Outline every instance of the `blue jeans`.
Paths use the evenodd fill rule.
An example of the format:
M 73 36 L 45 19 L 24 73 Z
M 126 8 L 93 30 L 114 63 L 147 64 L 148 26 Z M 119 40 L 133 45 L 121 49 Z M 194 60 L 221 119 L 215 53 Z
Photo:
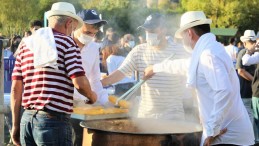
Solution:
M 70 123 L 70 115 L 62 113 L 60 113 L 48 110 L 43 111 L 29 110 L 25 110 L 22 117 L 20 125 L 20 141 L 22 146 L 72 146 L 72 127 Z
M 251 122 L 252 122 L 253 125 L 254 122 L 254 118 L 252 106 L 252 98 L 242 98 L 242 100 L 247 111 Z

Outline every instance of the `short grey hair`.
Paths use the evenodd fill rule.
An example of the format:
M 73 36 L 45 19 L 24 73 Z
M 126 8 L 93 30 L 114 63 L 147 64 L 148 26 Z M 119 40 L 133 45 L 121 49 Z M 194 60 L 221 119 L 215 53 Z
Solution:
M 69 17 L 64 15 L 56 15 L 49 17 L 48 22 L 49 20 L 49 26 L 54 26 L 54 24 L 63 25 Z

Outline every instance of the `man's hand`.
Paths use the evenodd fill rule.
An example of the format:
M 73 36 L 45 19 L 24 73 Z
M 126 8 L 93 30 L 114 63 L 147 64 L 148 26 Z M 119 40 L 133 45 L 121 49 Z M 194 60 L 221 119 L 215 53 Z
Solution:
M 117 70 L 115 71 L 105 78 L 102 79 L 101 82 L 104 87 L 110 85 L 111 85 L 118 82 L 124 78 L 125 77 L 126 77 L 121 71 Z
M 14 126 L 12 127 L 11 136 L 12 140 L 14 145 L 18 146 L 22 145 L 20 143 L 20 127 L 18 126 Z
M 247 48 L 246 53 L 247 54 L 251 55 L 255 52 L 259 52 L 259 42 L 255 43 L 253 47 Z
M 150 66 L 146 68 L 144 72 L 144 75 L 143 80 L 146 80 L 152 77 L 155 73 L 153 71 L 153 66 Z
M 87 104 L 94 104 L 97 100 L 97 94 L 93 91 L 92 91 L 91 96 L 92 97 L 87 99 L 90 99 L 84 102 Z
M 225 129 L 222 129 L 218 135 L 214 137 L 212 136 L 207 137 L 204 142 L 203 146 L 210 146 L 213 141 L 218 137 L 222 135 L 227 132 L 227 128 L 223 128 Z

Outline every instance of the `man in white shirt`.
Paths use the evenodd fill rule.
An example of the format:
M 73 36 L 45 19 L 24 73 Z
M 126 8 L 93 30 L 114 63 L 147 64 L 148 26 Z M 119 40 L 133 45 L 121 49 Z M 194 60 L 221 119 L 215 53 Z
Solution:
M 166 59 L 174 53 L 174 58 L 184 58 L 187 53 L 183 50 L 181 46 L 170 41 L 167 41 L 166 36 L 165 19 L 163 15 L 155 13 L 147 17 L 144 24 L 140 27 L 145 29 L 146 33 L 147 43 L 141 44 L 132 49 L 118 70 L 117 70 L 107 77 L 102 80 L 104 86 L 112 84 L 121 80 L 126 76 L 131 76 L 133 71 L 138 71 L 140 75 L 140 78 L 142 78 L 144 74 L 144 69 L 150 65 L 161 62 Z M 158 73 L 157 76 L 146 81 L 141 87 L 141 99 L 139 104 L 138 113 L 137 117 L 142 118 L 162 119 L 167 120 L 181 120 L 185 118 L 183 106 L 183 100 L 182 96 L 184 91 L 178 86 L 181 86 L 182 82 L 178 75 L 173 76 L 168 73 Z
M 73 37 L 75 41 L 78 45 L 80 49 L 82 60 L 82 65 L 86 74 L 86 76 L 89 80 L 92 89 L 97 95 L 97 103 L 95 104 L 99 104 L 104 105 L 108 100 L 108 95 L 106 91 L 107 90 L 104 90 L 102 85 L 100 81 L 101 76 L 100 69 L 99 50 L 100 46 L 98 43 L 94 42 L 93 43 L 94 37 L 99 30 L 101 26 L 105 25 L 107 23 L 106 20 L 100 20 L 99 16 L 95 10 L 83 10 L 77 13 L 77 15 L 83 19 L 84 23 L 82 27 L 78 29 L 74 32 Z M 83 101 L 79 99 L 85 99 L 85 97 L 84 97 L 75 90 L 74 93 L 74 97 L 78 104 Z
M 105 25 L 107 23 L 105 20 L 101 20 L 99 16 L 95 10 L 83 10 L 77 13 L 77 15 L 83 19 L 84 23 L 82 27 L 76 30 L 73 34 L 73 38 L 77 44 L 79 46 L 82 60 L 82 66 L 85 72 L 85 74 L 88 79 L 90 83 L 91 88 L 97 95 L 97 102 L 93 105 L 106 105 L 107 102 L 108 104 L 108 94 L 106 90 L 103 87 L 100 81 L 101 77 L 100 68 L 99 51 L 100 45 L 97 43 L 93 41 L 96 34 L 99 30 L 101 26 Z M 73 137 L 73 141 L 74 145 L 82 145 L 82 139 L 83 129 L 79 124 L 82 120 L 72 119 L 71 122 L 73 126 L 74 130 Z M 76 90 L 74 90 L 74 106 L 77 107 L 83 106 L 87 106 L 84 102 L 85 97 Z
M 234 67 L 236 67 L 237 57 L 238 52 L 238 48 L 234 45 L 235 43 L 235 38 L 233 37 L 232 36 L 229 40 L 229 45 L 225 47 L 225 49 L 227 53 L 230 57 L 233 63 Z
M 165 61 L 145 69 L 145 76 L 150 77 L 155 74 L 163 72 L 170 73 L 187 72 L 187 86 L 195 89 L 198 96 L 198 103 L 200 114 L 201 122 L 203 126 L 203 133 L 201 145 L 207 146 L 214 145 L 254 145 L 254 137 L 252 125 L 247 112 L 241 100 L 239 89 L 239 81 L 233 65 L 224 48 L 220 43 L 216 41 L 216 37 L 210 31 L 211 20 L 206 18 L 205 14 L 201 11 L 190 11 L 182 15 L 181 19 L 180 28 L 176 33 L 176 37 L 183 39 L 183 43 L 186 49 L 192 52 L 192 56 L 189 63 L 187 60 L 181 60 Z

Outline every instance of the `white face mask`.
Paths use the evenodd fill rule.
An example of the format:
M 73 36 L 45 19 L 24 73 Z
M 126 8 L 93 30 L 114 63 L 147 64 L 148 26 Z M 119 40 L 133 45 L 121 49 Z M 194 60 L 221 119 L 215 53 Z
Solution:
M 132 48 L 135 46 L 135 41 L 129 41 L 128 44 L 129 42 L 129 47 Z
M 85 34 L 81 33 L 79 37 L 78 38 L 79 41 L 83 44 L 88 44 L 93 41 L 94 38 Z
M 146 40 L 148 45 L 151 46 L 158 46 L 160 42 L 160 40 L 158 40 L 158 35 L 156 33 L 152 33 L 146 32 Z
M 191 38 L 189 37 L 188 32 L 183 32 L 182 39 L 183 46 L 186 51 L 190 53 L 194 52 L 193 51 L 192 47 L 191 46 Z

